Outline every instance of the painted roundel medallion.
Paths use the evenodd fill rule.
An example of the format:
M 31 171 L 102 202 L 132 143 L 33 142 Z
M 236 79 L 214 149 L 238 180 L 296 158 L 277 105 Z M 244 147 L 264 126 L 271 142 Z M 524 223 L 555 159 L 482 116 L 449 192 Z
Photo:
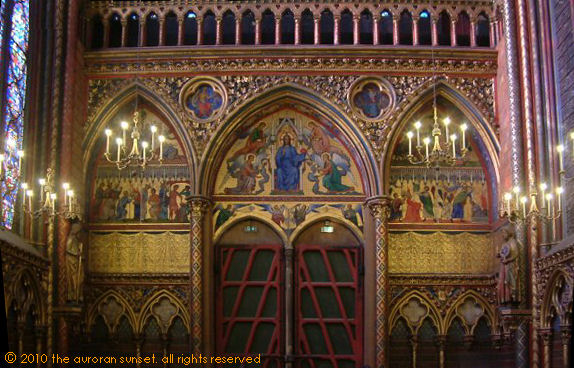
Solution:
M 184 108 L 191 116 L 193 120 L 200 122 L 209 122 L 215 120 L 222 114 L 227 102 L 227 96 L 224 88 L 218 80 L 213 78 L 202 77 L 193 79 L 184 86 L 180 95 L 180 102 Z
M 391 111 L 395 100 L 392 86 L 385 80 L 377 78 L 362 78 L 357 81 L 351 86 L 348 98 L 349 103 L 354 113 L 359 117 L 366 120 L 375 121 L 381 120 L 387 113 Z

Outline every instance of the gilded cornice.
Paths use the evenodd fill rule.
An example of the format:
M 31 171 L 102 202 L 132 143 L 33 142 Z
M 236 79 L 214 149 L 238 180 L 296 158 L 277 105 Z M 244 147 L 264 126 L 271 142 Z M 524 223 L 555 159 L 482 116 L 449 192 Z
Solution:
M 496 76 L 497 56 L 496 50 L 477 50 L 448 48 L 433 50 L 426 48 L 376 46 L 366 47 L 349 46 L 345 47 L 254 47 L 250 48 L 233 46 L 212 48 L 198 47 L 184 47 L 156 48 L 136 51 L 121 49 L 91 52 L 85 54 L 85 71 L 91 77 L 99 76 L 166 73 L 171 74 L 227 73 L 282 72 L 303 72 L 386 73 L 390 74 L 397 73 L 431 74 L 434 69 L 437 74 L 448 74 Z M 435 62 L 431 61 L 434 53 Z

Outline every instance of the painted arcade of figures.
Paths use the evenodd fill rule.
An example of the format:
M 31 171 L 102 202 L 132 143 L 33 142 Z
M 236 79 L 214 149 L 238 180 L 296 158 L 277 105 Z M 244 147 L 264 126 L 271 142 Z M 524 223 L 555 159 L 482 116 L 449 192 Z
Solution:
M 489 205 L 488 194 L 488 189 L 483 175 L 482 170 L 442 169 L 439 178 L 435 177 L 436 170 L 424 168 L 420 169 L 392 169 L 390 194 L 391 198 L 391 206 L 390 221 L 410 223 L 430 222 L 447 223 L 461 222 L 466 223 L 477 222 L 487 223 L 489 219 L 488 214 Z M 444 175 L 448 171 L 451 175 Z
M 347 151 L 343 136 L 329 121 L 322 121 L 292 110 L 286 110 L 272 114 L 239 132 L 236 141 L 225 158 L 217 180 L 216 193 L 222 195 L 247 196 L 264 195 L 359 195 L 363 192 L 359 175 L 351 154 Z
M 183 150 L 174 133 L 154 114 L 146 110 L 142 110 L 142 131 L 148 130 L 153 123 L 166 137 L 162 149 L 163 160 L 162 165 L 154 164 L 148 166 L 144 169 L 135 169 L 120 171 L 114 166 L 107 164 L 103 158 L 99 160 L 92 189 L 90 218 L 92 222 L 163 222 L 180 223 L 189 221 L 189 210 L 186 199 L 191 193 L 191 189 L 188 171 Z M 159 154 L 159 148 L 156 148 L 156 154 Z

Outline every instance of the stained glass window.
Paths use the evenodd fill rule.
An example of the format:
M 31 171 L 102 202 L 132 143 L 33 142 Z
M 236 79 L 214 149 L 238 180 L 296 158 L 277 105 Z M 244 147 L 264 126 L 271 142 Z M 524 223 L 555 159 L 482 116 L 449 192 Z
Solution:
M 24 120 L 24 112 L 26 97 L 27 67 L 27 56 L 29 32 L 29 0 L 1 0 L 5 8 L 3 14 L 10 15 L 10 22 L 2 22 L 4 27 L 9 27 L 9 38 L 0 42 L 7 43 L 7 51 L 4 55 L 3 62 L 8 65 L 2 65 L 6 68 L 5 79 L 5 91 L 3 91 L 4 110 L 2 116 L 5 128 L 4 134 L 5 150 L 5 179 L 2 190 L 3 195 L 2 202 L 2 214 L 0 218 L 0 224 L 11 229 L 14 213 L 14 207 L 18 190 L 19 165 L 18 152 L 22 147 Z M 7 35 L 3 31 L 1 35 Z

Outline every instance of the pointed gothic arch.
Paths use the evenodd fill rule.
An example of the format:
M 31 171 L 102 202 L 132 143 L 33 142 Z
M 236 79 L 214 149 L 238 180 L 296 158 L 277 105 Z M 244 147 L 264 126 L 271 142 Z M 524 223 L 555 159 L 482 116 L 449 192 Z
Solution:
M 478 136 L 476 141 L 483 155 L 485 162 L 485 167 L 491 179 L 492 198 L 497 198 L 497 190 L 496 183 L 498 183 L 500 178 L 498 157 L 500 149 L 500 145 L 493 127 L 489 124 L 488 120 L 477 106 L 454 87 L 449 84 L 445 81 L 439 81 L 436 85 L 436 95 L 445 99 L 456 108 L 462 112 L 468 120 L 468 123 L 475 129 Z M 395 125 L 391 128 L 390 136 L 383 153 L 383 187 L 388 190 L 390 183 L 390 175 L 391 161 L 394 149 L 401 138 L 405 128 L 408 124 L 412 123 L 412 118 L 420 111 L 424 104 L 433 100 L 433 83 L 428 83 L 416 92 L 410 102 L 401 107 L 401 113 L 397 116 Z M 492 204 L 496 207 L 496 202 Z
M 198 192 L 208 196 L 212 194 L 217 174 L 226 151 L 230 147 L 232 135 L 251 117 L 262 108 L 271 105 L 285 102 L 302 105 L 316 112 L 333 123 L 351 143 L 352 147 L 348 147 L 354 152 L 354 158 L 364 182 L 364 196 L 369 197 L 379 193 L 379 173 L 375 157 L 367 140 L 363 135 L 359 128 L 346 114 L 327 100 L 308 89 L 299 85 L 287 83 L 264 92 L 256 96 L 228 116 L 224 124 L 212 137 L 203 155 L 202 164 L 198 171 L 200 180 Z
M 195 153 L 195 149 L 192 144 L 193 140 L 180 117 L 182 115 L 172 107 L 162 98 L 145 86 L 139 83 L 132 83 L 122 89 L 110 99 L 107 104 L 100 108 L 87 130 L 82 146 L 84 167 L 82 172 L 85 179 L 89 173 L 89 168 L 93 166 L 98 150 L 105 144 L 104 135 L 104 131 L 112 118 L 126 106 L 133 102 L 137 98 L 141 99 L 149 105 L 153 107 L 153 111 L 169 126 L 173 129 L 180 140 L 187 162 L 190 177 L 194 188 L 196 187 L 197 174 L 195 175 L 196 160 Z

